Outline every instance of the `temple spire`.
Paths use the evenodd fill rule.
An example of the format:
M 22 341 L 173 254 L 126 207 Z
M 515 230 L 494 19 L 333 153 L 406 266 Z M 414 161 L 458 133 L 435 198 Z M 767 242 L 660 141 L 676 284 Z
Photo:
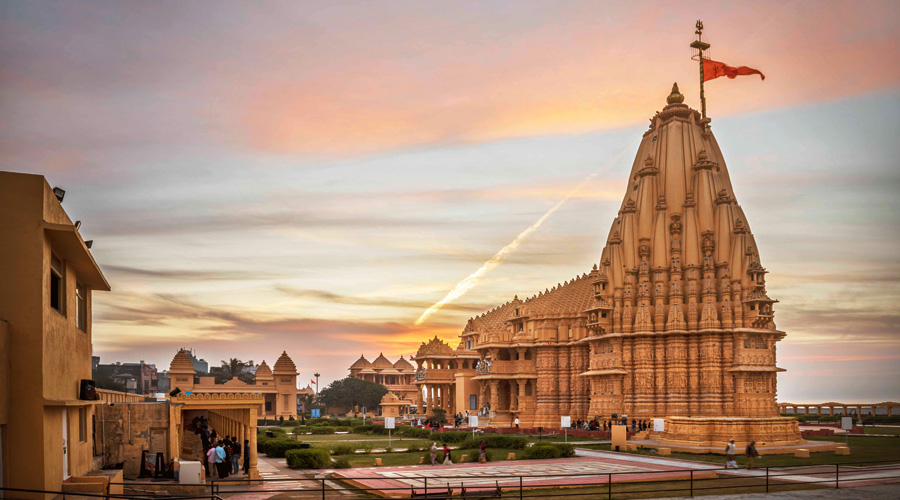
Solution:
M 697 20 L 695 27 L 696 27 L 697 40 L 691 43 L 691 47 L 698 51 L 692 55 L 692 59 L 696 59 L 699 63 L 700 77 L 700 89 L 701 111 L 701 115 L 704 120 L 707 118 L 706 109 L 706 105 L 704 87 L 704 74 L 703 59 L 709 56 L 704 56 L 704 52 L 710 48 L 710 44 L 702 41 L 703 24 L 701 20 Z M 707 125 L 704 123 L 704 130 Z

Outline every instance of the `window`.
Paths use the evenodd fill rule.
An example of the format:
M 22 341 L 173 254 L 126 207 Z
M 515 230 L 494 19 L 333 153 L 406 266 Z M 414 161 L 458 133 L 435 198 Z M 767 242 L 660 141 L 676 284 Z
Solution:
M 476 410 L 477 408 L 477 395 L 475 394 L 470 394 L 469 397 L 469 410 Z
M 64 313 L 64 306 L 65 290 L 63 278 L 64 274 L 63 265 L 62 261 L 57 257 L 51 253 L 50 286 L 50 306 L 61 313 Z
M 86 306 L 86 292 L 84 286 L 80 283 L 76 282 L 76 326 L 81 330 L 85 332 L 87 331 Z
M 87 433 L 86 410 L 83 406 L 78 409 L 78 432 L 79 442 L 87 442 Z
M 270 401 L 266 401 L 265 404 L 265 412 L 268 413 L 272 411 L 272 404 Z

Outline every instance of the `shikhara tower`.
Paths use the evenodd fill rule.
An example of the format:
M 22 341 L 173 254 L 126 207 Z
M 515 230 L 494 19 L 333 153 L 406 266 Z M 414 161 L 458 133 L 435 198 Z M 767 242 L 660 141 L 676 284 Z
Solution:
M 670 446 L 712 450 L 733 437 L 742 443 L 754 438 L 763 447 L 801 444 L 797 420 L 779 417 L 776 405 L 776 343 L 786 335 L 775 326 L 773 304 L 766 290 L 765 273 L 747 218 L 736 200 L 724 159 L 706 118 L 683 103 L 684 98 L 674 85 L 664 108 L 653 117 L 639 147 L 619 212 L 613 221 L 598 263 L 591 271 L 524 299 L 516 298 L 468 321 L 455 351 L 435 338 L 416 354 L 418 402 L 426 413 L 438 407 L 453 413 L 490 406 L 489 426 L 504 426 L 518 416 L 523 426 L 559 427 L 561 415 L 577 419 L 609 419 L 613 413 L 639 419 L 666 418 L 666 430 L 660 440 Z M 430 392 L 427 399 L 420 397 L 423 386 Z M 437 342 L 443 350 L 435 356 Z
M 724 159 L 706 118 L 684 104 L 676 83 L 667 99 L 667 105 L 653 117 L 639 147 L 620 209 L 613 222 L 593 280 L 595 302 L 588 312 L 590 367 L 585 374 L 591 383 L 590 414 L 604 415 L 616 412 L 639 416 L 719 416 L 776 417 L 776 372 L 776 343 L 786 335 L 775 327 L 772 299 L 766 294 L 765 271 L 745 214 L 736 200 Z

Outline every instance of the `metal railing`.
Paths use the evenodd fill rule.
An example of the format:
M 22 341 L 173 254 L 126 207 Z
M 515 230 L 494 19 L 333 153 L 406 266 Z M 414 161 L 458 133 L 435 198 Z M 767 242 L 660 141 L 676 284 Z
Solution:
M 893 461 L 863 461 L 857 462 L 811 465 L 769 466 L 752 469 L 733 469 L 698 463 L 696 468 L 599 473 L 541 474 L 504 474 L 485 476 L 453 474 L 451 469 L 440 470 L 443 474 L 419 477 L 405 476 L 406 481 L 416 481 L 416 485 L 386 486 L 387 477 L 354 477 L 350 483 L 332 474 L 310 470 L 317 477 L 297 477 L 281 479 L 210 479 L 204 484 L 193 485 L 159 482 L 133 482 L 109 483 L 126 488 L 126 494 L 105 493 L 71 492 L 8 488 L 0 488 L 4 498 L 22 498 L 25 493 L 55 494 L 64 499 L 71 496 L 119 499 L 163 499 L 188 500 L 201 499 L 220 500 L 230 494 L 265 490 L 266 494 L 293 493 L 301 498 L 318 499 L 340 498 L 344 500 L 372 498 L 372 494 L 434 499 L 467 498 L 543 498 L 547 497 L 626 498 L 632 495 L 671 494 L 693 496 L 707 492 L 727 493 L 727 489 L 737 489 L 741 493 L 783 491 L 797 489 L 848 487 L 848 483 L 863 482 L 867 484 L 900 482 L 900 463 Z M 381 485 L 374 487 L 363 486 L 368 479 L 378 481 Z M 176 487 L 181 493 L 167 493 L 166 487 Z M 637 473 L 642 476 L 640 480 L 632 480 Z M 547 491 L 556 488 L 560 491 Z

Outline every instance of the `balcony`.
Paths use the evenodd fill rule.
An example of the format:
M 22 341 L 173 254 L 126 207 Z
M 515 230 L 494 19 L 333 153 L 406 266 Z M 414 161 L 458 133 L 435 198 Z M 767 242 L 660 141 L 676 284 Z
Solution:
M 480 363 L 476 372 L 478 376 L 494 375 L 509 376 L 536 376 L 536 368 L 533 360 L 499 360 L 497 361 Z
M 455 375 L 460 373 L 471 376 L 475 374 L 475 370 L 469 369 L 450 369 L 422 368 L 416 371 L 416 382 L 435 383 L 456 383 Z

